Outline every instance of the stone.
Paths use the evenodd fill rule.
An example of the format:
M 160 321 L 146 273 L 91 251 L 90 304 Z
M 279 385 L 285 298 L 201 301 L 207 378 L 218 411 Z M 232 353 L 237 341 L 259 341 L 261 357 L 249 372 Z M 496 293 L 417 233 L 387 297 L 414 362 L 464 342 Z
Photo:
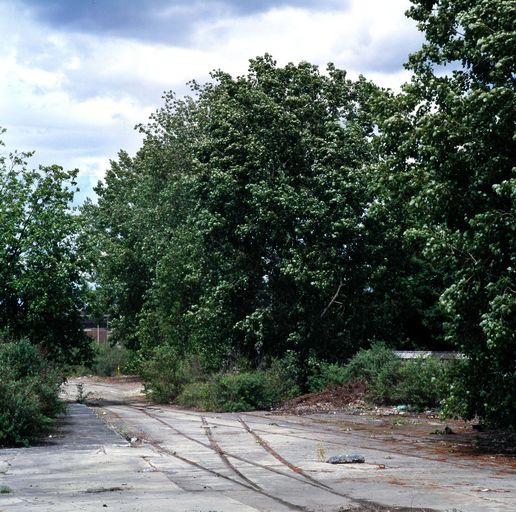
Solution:
M 343 464 L 360 463 L 364 463 L 365 459 L 362 455 L 354 454 L 348 455 L 340 455 L 329 457 L 326 462 L 330 464 Z

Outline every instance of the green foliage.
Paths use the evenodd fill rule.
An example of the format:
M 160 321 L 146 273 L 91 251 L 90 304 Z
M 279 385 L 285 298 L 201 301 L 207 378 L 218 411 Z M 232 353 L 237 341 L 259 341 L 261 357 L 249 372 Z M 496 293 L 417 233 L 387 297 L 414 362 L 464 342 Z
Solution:
M 342 382 L 346 373 L 334 362 L 347 359 L 377 338 L 402 348 L 455 349 L 467 355 L 455 373 L 457 391 L 448 397 L 449 409 L 502 426 L 516 425 L 516 228 L 514 26 L 516 7 L 509 0 L 414 0 L 408 14 L 425 34 L 426 43 L 409 58 L 407 67 L 414 75 L 399 94 L 383 91 L 363 78 L 354 82 L 330 64 L 325 75 L 308 62 L 278 67 L 269 55 L 252 60 L 247 75 L 235 77 L 218 70 L 207 85 L 192 84 L 192 96 L 179 100 L 167 92 L 164 105 L 141 130 L 146 138 L 134 159 L 122 152 L 97 189 L 99 201 L 83 208 L 92 258 L 97 259 L 96 281 L 103 306 L 113 319 L 114 339 L 138 351 L 148 372 L 162 364 L 156 356 L 162 346 L 176 354 L 170 370 L 172 385 L 162 396 L 177 396 L 183 380 L 177 361 L 198 353 L 202 368 L 213 373 L 228 368 L 241 356 L 258 368 L 271 358 L 296 353 L 298 367 L 297 382 L 315 389 Z M 346 372 L 362 371 L 378 385 L 372 388 L 379 401 L 425 396 L 421 403 L 436 403 L 442 392 L 417 390 L 416 374 L 441 383 L 441 370 L 425 362 L 403 365 L 375 348 L 370 360 L 352 360 Z M 221 384 L 221 393 L 237 396 L 237 390 L 260 389 L 260 382 L 244 373 Z M 158 370 L 148 381 L 158 381 Z
M 250 364 L 242 358 L 239 362 L 240 370 L 229 372 L 206 375 L 200 367 L 196 358 L 178 359 L 174 349 L 159 347 L 151 360 L 146 361 L 142 373 L 147 393 L 153 400 L 163 402 L 173 400 L 179 404 L 204 410 L 213 410 L 231 412 L 259 409 L 270 409 L 300 393 L 292 373 L 292 368 L 288 368 L 282 360 L 273 360 L 266 370 L 249 370 Z M 171 360 L 175 361 L 175 369 L 171 372 Z
M 297 394 L 299 390 L 293 381 L 284 378 L 284 374 L 279 366 L 273 365 L 269 370 L 258 370 L 251 372 L 245 372 L 233 374 L 221 374 L 214 376 L 210 383 L 211 390 L 210 394 L 212 407 L 216 410 L 231 412 L 254 410 L 269 410 Z
M 88 399 L 93 394 L 90 392 L 85 392 L 84 389 L 84 384 L 82 383 L 77 383 L 76 386 L 77 390 L 75 399 L 77 403 L 82 404 L 86 404 Z
M 436 408 L 441 406 L 441 401 L 448 396 L 450 382 L 450 367 L 454 367 L 454 362 L 444 362 L 430 358 L 405 361 L 399 365 L 397 373 L 397 379 L 394 386 L 384 386 L 382 393 L 376 393 L 384 396 L 387 402 L 401 404 L 409 404 L 416 409 L 421 410 L 428 408 Z M 380 383 L 384 384 L 381 378 Z
M 347 368 L 337 363 L 330 363 L 310 357 L 307 362 L 308 369 L 307 374 L 307 379 L 306 387 L 309 392 L 318 392 L 328 388 L 333 388 L 343 384 L 350 380 Z
M 369 384 L 378 380 L 380 375 L 392 375 L 398 367 L 401 361 L 384 343 L 374 343 L 370 349 L 365 350 L 361 350 L 355 355 L 351 359 L 346 365 L 347 381 L 356 380 L 362 380 Z
M 149 358 L 142 363 L 140 367 L 140 373 L 145 389 L 146 394 L 153 400 L 157 402 L 164 403 L 168 402 L 176 398 L 179 394 L 182 388 L 188 381 L 188 367 L 186 362 L 179 355 L 175 348 L 166 345 L 162 345 L 155 348 Z
M 403 234 L 405 247 L 420 251 L 424 273 L 430 275 L 435 303 L 431 310 L 442 316 L 445 341 L 467 356 L 468 363 L 463 367 L 465 417 L 480 416 L 484 421 L 507 426 L 516 425 L 516 297 L 515 272 L 516 237 L 514 120 L 515 91 L 514 70 L 515 58 L 513 50 L 516 7 L 506 0 L 442 1 L 431 2 L 415 0 L 409 14 L 424 32 L 427 40 L 420 51 L 410 56 L 408 66 L 415 74 L 401 94 L 383 105 L 383 118 L 379 123 L 382 134 L 379 147 L 383 159 L 379 167 L 378 182 L 387 207 L 401 206 L 406 222 Z
M 215 409 L 227 412 L 246 411 L 256 409 L 265 409 L 269 407 L 269 396 L 265 377 L 264 373 L 260 371 L 254 372 L 247 372 L 236 374 L 224 374 L 216 376 L 211 383 L 212 388 L 213 404 Z
M 444 414 L 456 416 L 461 409 L 453 390 L 459 391 L 460 381 L 459 376 L 464 361 L 441 361 L 430 358 L 405 361 L 399 358 L 383 344 L 377 342 L 370 349 L 361 350 L 344 365 L 319 361 L 314 358 L 309 359 L 308 387 L 311 392 L 317 392 L 327 388 L 332 388 L 349 382 L 362 381 L 367 385 L 367 399 L 376 404 L 407 404 L 416 409 L 444 407 Z
M 289 349 L 305 355 L 312 349 L 329 356 L 350 355 L 366 339 L 363 297 L 369 271 L 365 228 L 362 221 L 370 196 L 362 166 L 372 159 L 373 122 L 367 107 L 369 99 L 382 93 L 363 78 L 356 83 L 346 79 L 345 73 L 329 65 L 327 76 L 308 63 L 278 67 L 269 55 L 251 62 L 248 75 L 234 78 L 220 71 L 213 74 L 214 83 L 203 86 L 193 84 L 194 97 L 180 100 L 167 93 L 164 105 L 141 130 L 147 135 L 143 147 L 134 159 L 122 152 L 98 188 L 99 205 L 87 205 L 83 212 L 88 219 L 100 254 L 97 278 L 111 315 L 115 338 L 150 354 L 155 346 L 164 344 L 201 355 L 205 368 L 217 371 L 229 359 L 243 355 L 258 365 L 266 357 L 281 356 Z M 344 316 L 342 304 L 349 305 Z
M 62 381 L 60 372 L 47 361 L 32 344 L 25 340 L 14 343 L 0 343 L 0 446 L 19 445 L 27 445 L 47 430 L 52 425 L 54 417 L 63 410 L 62 403 L 58 400 L 59 388 Z
M 77 235 L 79 228 L 79 220 L 70 207 L 76 185 L 77 171 L 68 172 L 57 166 L 42 167 L 33 171 L 26 166 L 31 153 L 13 153 L 5 156 L 0 154 L 0 334 L 9 339 L 18 339 L 25 337 L 38 345 L 45 354 L 54 361 L 67 362 L 86 360 L 90 357 L 89 342 L 82 330 L 80 314 L 85 290 L 85 273 L 87 265 L 77 246 Z
M 177 398 L 177 403 L 182 406 L 204 410 L 214 410 L 213 387 L 211 381 L 204 382 L 196 381 L 185 384 Z
M 119 345 L 101 344 L 95 346 L 95 360 L 92 368 L 94 375 L 105 376 L 114 376 L 120 373 L 123 374 L 127 374 L 131 366 L 131 352 L 126 348 Z

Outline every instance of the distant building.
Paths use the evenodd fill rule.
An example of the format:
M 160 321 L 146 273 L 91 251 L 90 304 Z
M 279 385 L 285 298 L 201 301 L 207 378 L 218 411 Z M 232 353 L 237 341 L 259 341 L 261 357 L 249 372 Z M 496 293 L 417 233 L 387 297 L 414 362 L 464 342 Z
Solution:
M 108 342 L 109 336 L 109 332 L 107 320 L 107 317 L 99 319 L 92 319 L 87 317 L 83 314 L 82 323 L 84 332 L 95 341 L 100 344 L 104 344 Z

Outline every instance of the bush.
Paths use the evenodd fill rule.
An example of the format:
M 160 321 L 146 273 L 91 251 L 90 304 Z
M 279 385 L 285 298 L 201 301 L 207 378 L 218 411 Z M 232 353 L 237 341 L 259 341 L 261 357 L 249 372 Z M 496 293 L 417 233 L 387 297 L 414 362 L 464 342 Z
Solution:
M 150 358 L 140 363 L 140 375 L 144 384 L 145 391 L 151 400 L 161 403 L 168 402 L 178 397 L 183 387 L 188 381 L 188 363 L 178 353 L 176 349 L 171 346 L 163 345 L 155 348 L 151 354 Z
M 310 358 L 308 361 L 307 386 L 308 391 L 313 393 L 321 391 L 328 388 L 334 388 L 343 384 L 349 380 L 347 368 L 337 364 L 320 361 L 314 358 Z
M 101 376 L 113 376 L 119 373 L 125 374 L 130 367 L 131 359 L 130 351 L 125 347 L 118 345 L 113 346 L 105 344 L 95 346 L 95 361 L 93 367 L 93 374 Z
M 419 359 L 408 361 L 402 361 L 397 369 L 396 377 L 397 381 L 391 391 L 386 397 L 390 403 L 398 403 L 409 404 L 417 409 L 432 408 L 438 407 L 448 392 L 446 379 L 447 375 L 446 367 L 453 363 L 439 361 L 434 359 L 429 358 L 427 359 Z
M 17 445 L 27 445 L 50 428 L 56 415 L 64 409 L 58 398 L 60 385 L 62 381 L 60 372 L 45 359 L 30 342 L 23 340 L 18 342 L 8 343 L 0 343 L 0 446 Z
M 190 382 L 185 385 L 177 398 L 177 404 L 187 407 L 204 410 L 209 410 L 214 408 L 214 402 L 212 394 L 213 390 L 213 387 L 210 382 Z
M 299 389 L 291 379 L 285 377 L 281 364 L 275 361 L 269 369 L 264 371 L 244 372 L 236 374 L 221 374 L 214 377 L 211 382 L 211 395 L 213 407 L 217 410 L 228 412 L 246 411 L 260 409 L 271 409 L 299 393 Z
M 433 408 L 444 404 L 446 414 L 461 415 L 461 404 L 457 397 L 460 393 L 451 393 L 457 385 L 460 361 L 439 361 L 431 358 L 406 361 L 402 360 L 383 344 L 377 343 L 367 350 L 362 350 L 355 354 L 345 366 L 329 363 L 312 358 L 308 359 L 307 385 L 310 392 L 317 392 L 353 381 L 363 381 L 367 386 L 367 396 L 370 401 L 377 404 L 408 404 L 416 409 Z
M 460 362 L 456 361 L 441 361 L 429 358 L 405 361 L 399 358 L 383 344 L 375 344 L 368 350 L 361 350 L 351 359 L 345 368 L 346 381 L 361 380 L 367 384 L 369 399 L 375 403 L 382 404 L 407 404 L 417 409 L 440 406 L 447 398 L 454 384 Z M 452 404 L 448 409 L 452 411 Z
M 215 410 L 229 412 L 244 411 L 258 409 L 270 409 L 300 393 L 295 381 L 295 377 L 292 373 L 292 368 L 283 360 L 273 360 L 268 370 L 244 371 L 232 373 L 222 373 L 214 375 L 207 381 L 198 381 L 186 383 L 177 399 L 177 403 L 184 406 L 207 410 Z M 247 367 L 241 363 L 240 367 Z

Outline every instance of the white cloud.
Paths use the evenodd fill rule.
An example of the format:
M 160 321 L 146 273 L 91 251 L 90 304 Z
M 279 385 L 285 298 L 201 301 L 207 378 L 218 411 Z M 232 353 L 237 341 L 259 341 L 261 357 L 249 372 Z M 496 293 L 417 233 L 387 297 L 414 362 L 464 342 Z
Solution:
M 189 48 L 118 38 L 68 32 L 52 32 L 32 19 L 20 4 L 0 4 L 0 31 L 4 36 L 0 51 L 0 125 L 10 130 L 3 138 L 18 149 L 37 149 L 38 163 L 59 163 L 67 168 L 79 167 L 87 182 L 87 176 L 101 177 L 108 164 L 121 147 L 133 153 L 141 142 L 140 135 L 132 129 L 137 122 L 145 122 L 151 112 L 159 106 L 162 91 L 172 89 L 180 93 L 186 92 L 185 82 L 191 79 L 206 80 L 211 69 L 221 68 L 234 74 L 246 73 L 249 58 L 269 52 L 282 64 L 305 60 L 324 66 L 331 61 L 354 77 L 361 73 L 385 86 L 396 88 L 409 77 L 401 66 L 407 54 L 418 46 L 420 38 L 413 23 L 403 17 L 409 0 L 351 0 L 340 10 L 282 7 L 251 15 L 203 20 L 193 24 Z

